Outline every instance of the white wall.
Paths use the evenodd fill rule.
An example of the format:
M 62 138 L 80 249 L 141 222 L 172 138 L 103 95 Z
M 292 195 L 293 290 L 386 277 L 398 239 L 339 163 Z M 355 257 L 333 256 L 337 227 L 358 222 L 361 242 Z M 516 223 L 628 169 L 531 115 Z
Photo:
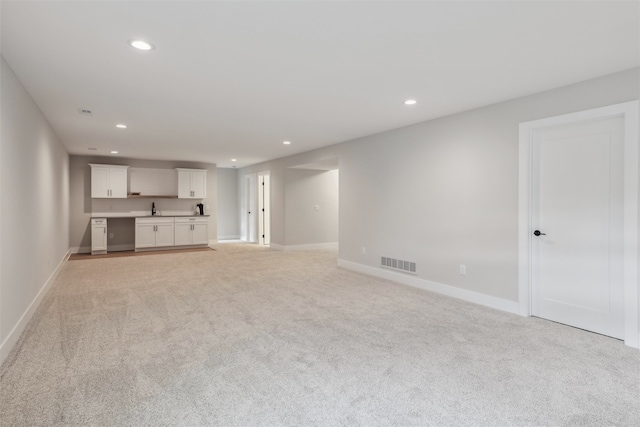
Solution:
M 1 64 L 0 205 L 0 362 L 4 361 L 21 334 L 62 261 L 66 258 L 69 246 L 69 156 L 52 130 L 49 124 L 4 59 L 0 57 Z
M 247 173 L 271 169 L 273 199 L 280 200 L 287 196 L 283 170 L 291 166 L 337 157 L 340 163 L 339 200 L 339 257 L 342 262 L 378 270 L 381 255 L 417 262 L 418 268 L 417 279 L 443 284 L 462 291 L 469 291 L 514 304 L 518 299 L 518 124 L 522 122 L 639 99 L 638 68 L 585 82 L 370 136 L 314 151 L 244 168 L 238 172 L 241 183 Z M 272 242 L 284 245 L 289 222 L 284 213 L 285 209 L 276 204 L 272 210 Z M 466 277 L 459 274 L 459 263 L 467 266 Z M 240 200 L 245 196 L 240 185 Z M 366 247 L 366 255 L 362 255 L 362 246 Z
M 286 221 L 285 238 L 286 246 L 309 245 L 338 242 L 338 170 L 331 170 L 327 171 L 321 170 L 287 169 L 285 173 L 285 215 Z M 320 210 L 314 210 L 317 205 Z
M 217 168 L 218 178 L 217 212 L 218 228 L 218 239 L 240 239 L 238 201 L 238 190 L 237 169 Z

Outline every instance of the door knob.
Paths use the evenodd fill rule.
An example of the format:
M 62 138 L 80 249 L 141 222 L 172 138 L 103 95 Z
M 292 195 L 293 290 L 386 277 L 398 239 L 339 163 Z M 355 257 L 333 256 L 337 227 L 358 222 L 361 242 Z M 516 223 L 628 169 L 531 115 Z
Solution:
M 538 230 L 535 230 L 533 234 L 536 236 L 545 235 L 547 234 L 545 233 L 543 233 Z

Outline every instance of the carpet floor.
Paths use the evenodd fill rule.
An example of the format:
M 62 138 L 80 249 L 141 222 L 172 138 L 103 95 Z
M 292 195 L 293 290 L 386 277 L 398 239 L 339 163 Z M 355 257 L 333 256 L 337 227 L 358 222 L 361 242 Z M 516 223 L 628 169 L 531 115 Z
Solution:
M 617 340 L 535 318 L 525 318 L 337 268 L 335 253 L 326 251 L 280 252 L 249 245 L 225 244 L 212 251 L 67 262 L 10 356 L 0 369 L 0 425 L 5 426 L 96 425 L 105 426 L 427 426 L 431 425 L 526 426 L 576 426 L 637 425 L 640 418 L 640 353 Z

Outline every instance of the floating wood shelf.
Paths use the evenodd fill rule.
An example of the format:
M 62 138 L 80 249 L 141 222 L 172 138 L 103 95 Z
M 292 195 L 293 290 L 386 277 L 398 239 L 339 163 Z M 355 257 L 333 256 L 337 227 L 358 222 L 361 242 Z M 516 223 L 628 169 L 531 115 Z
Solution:
M 129 194 L 131 195 L 127 195 L 127 198 L 145 198 L 149 199 L 150 198 L 154 198 L 177 199 L 179 195 L 133 195 Z

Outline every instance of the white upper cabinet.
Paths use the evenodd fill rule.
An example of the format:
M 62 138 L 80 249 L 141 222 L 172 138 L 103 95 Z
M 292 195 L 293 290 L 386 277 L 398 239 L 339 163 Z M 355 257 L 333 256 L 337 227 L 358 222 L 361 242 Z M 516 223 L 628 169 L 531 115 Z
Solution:
M 206 198 L 206 170 L 192 169 L 186 169 L 178 168 L 178 192 L 178 198 L 195 199 L 201 199 Z
M 91 198 L 127 198 L 127 172 L 128 166 L 110 165 L 94 164 L 90 164 L 91 170 Z

